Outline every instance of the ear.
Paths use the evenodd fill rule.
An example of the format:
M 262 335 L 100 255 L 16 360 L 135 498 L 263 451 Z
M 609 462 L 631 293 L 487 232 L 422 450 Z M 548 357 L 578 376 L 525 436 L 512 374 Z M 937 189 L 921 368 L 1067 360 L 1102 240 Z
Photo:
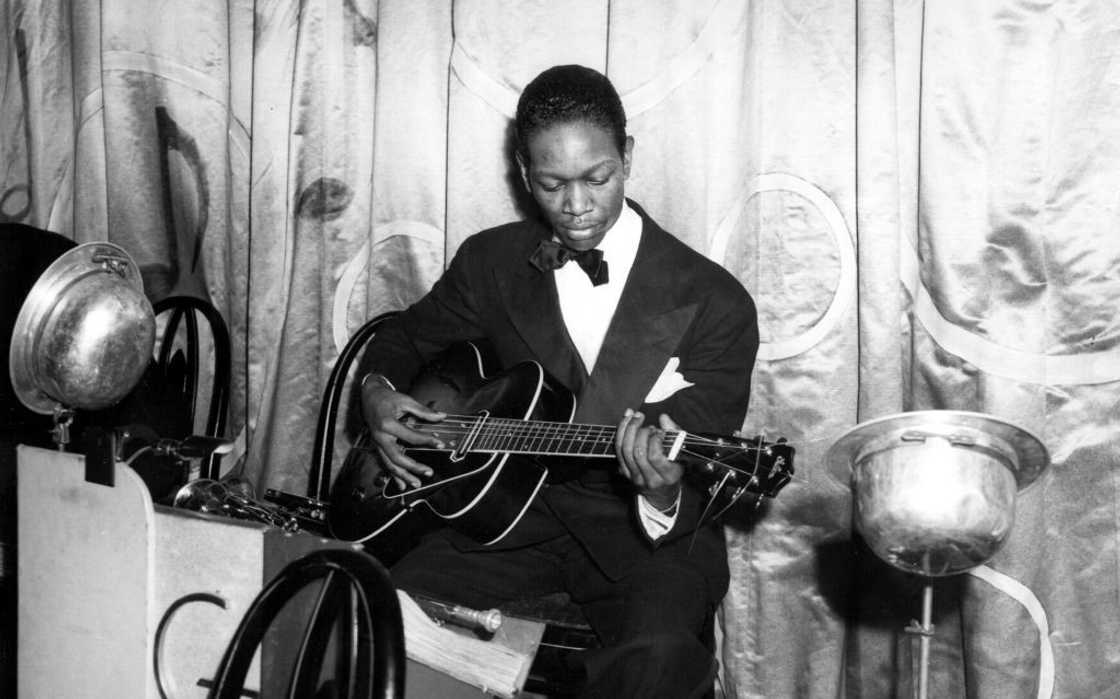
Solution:
M 520 151 L 515 151 L 515 158 L 517 162 L 522 181 L 527 191 L 532 192 L 532 187 L 531 189 L 528 173 L 528 166 Z
M 624 150 L 622 154 L 625 178 L 629 178 L 631 169 L 634 140 L 633 136 L 627 136 L 624 146 Z

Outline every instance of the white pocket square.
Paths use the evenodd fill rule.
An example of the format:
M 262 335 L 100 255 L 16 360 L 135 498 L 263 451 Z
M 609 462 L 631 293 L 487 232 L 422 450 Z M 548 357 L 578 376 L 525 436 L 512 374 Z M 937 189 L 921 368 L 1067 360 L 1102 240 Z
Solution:
M 680 390 L 695 385 L 687 380 L 677 370 L 680 363 L 679 357 L 671 357 L 645 399 L 644 403 L 655 403 L 665 400 Z

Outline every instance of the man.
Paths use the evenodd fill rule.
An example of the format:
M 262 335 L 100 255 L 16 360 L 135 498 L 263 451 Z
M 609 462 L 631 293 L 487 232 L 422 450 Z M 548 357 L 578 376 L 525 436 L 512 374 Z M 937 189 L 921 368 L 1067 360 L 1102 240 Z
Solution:
M 623 193 L 631 170 L 634 145 L 618 95 L 605 76 L 582 66 L 559 66 L 544 71 L 524 89 L 516 113 L 516 157 L 523 182 L 540 208 L 543 221 L 519 222 L 484 231 L 466 240 L 431 292 L 379 331 L 367 354 L 362 389 L 363 413 L 383 463 L 400 485 L 417 487 L 432 469 L 403 453 L 402 445 L 439 446 L 437 438 L 406 426 L 407 420 L 438 421 L 446 418 L 395 388 L 407 386 L 422 365 L 454 342 L 484 337 L 504 368 L 531 359 L 579 398 L 573 423 L 617 426 L 614 447 L 617 459 L 599 459 L 574 480 L 544 486 L 509 534 L 491 545 L 482 545 L 450 527 L 429 535 L 391 570 L 397 586 L 481 608 L 563 589 L 580 605 L 604 647 L 585 653 L 586 696 L 684 697 L 704 693 L 711 685 L 716 664 L 707 640 L 714 611 L 727 589 L 728 571 L 721 529 L 700 521 L 707 496 L 682 482 L 683 466 L 668 458 L 662 445 L 665 430 L 683 429 L 728 434 L 740 428 L 747 407 L 750 376 L 759 342 L 755 310 L 751 297 L 731 275 L 664 231 Z M 607 272 L 593 281 L 580 264 L 561 264 L 589 250 L 601 251 Z

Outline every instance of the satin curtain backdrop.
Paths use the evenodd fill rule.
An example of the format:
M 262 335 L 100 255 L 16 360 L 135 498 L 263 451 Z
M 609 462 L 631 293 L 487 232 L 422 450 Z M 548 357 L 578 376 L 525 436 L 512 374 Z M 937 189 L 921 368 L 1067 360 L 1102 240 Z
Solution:
M 540 2 L 363 0 L 9 1 L 0 6 L 0 216 L 88 240 L 112 240 L 137 258 L 151 298 L 182 292 L 212 299 L 232 328 L 235 357 L 231 432 L 238 442 L 235 467 L 260 486 L 305 493 L 314 424 L 325 381 L 341 346 L 363 319 L 410 304 L 431 285 L 466 235 L 523 215 L 506 140 L 519 88 L 549 64 L 577 62 L 606 71 L 621 91 L 636 144 L 629 193 L 669 230 L 737 275 L 758 302 L 763 340 L 745 432 L 786 437 L 798 448 L 798 474 L 755 525 L 728 524 L 732 585 L 721 612 L 722 693 L 729 697 L 910 697 L 917 668 L 916 639 L 904 629 L 920 612 L 920 582 L 883 565 L 852 536 L 849 492 L 822 465 L 830 443 L 856 423 L 906 410 L 945 408 L 986 412 L 1018 423 L 1043 438 L 1053 462 L 1040 481 L 1020 495 L 1011 539 L 983 571 L 937 582 L 929 689 L 932 696 L 1116 696 L 1120 689 L 1120 213 L 1120 3 L 941 0 L 662 0 Z

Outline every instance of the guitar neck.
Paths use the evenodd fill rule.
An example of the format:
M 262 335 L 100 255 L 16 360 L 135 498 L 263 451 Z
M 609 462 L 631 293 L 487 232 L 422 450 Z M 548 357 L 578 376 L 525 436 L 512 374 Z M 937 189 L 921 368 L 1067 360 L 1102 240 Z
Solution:
M 579 424 L 498 418 L 487 415 L 465 416 L 450 415 L 439 423 L 410 423 L 411 428 L 436 436 L 443 444 L 441 448 L 417 447 L 418 451 L 451 451 L 453 461 L 470 453 L 593 458 L 615 458 L 616 426 Z M 720 490 L 728 481 L 735 492 L 749 491 L 773 496 L 789 481 L 793 471 L 793 450 L 782 439 L 775 443 L 765 442 L 761 437 L 745 440 L 739 437 L 724 437 L 675 431 L 664 431 L 662 446 L 666 456 L 704 477 L 717 480 Z
M 450 450 L 484 453 L 503 453 L 524 455 L 614 458 L 614 444 L 617 428 L 613 426 L 534 421 L 489 417 L 461 417 L 451 416 L 439 423 L 412 427 L 439 437 Z M 665 432 L 663 445 L 669 453 L 684 439 L 684 431 Z

